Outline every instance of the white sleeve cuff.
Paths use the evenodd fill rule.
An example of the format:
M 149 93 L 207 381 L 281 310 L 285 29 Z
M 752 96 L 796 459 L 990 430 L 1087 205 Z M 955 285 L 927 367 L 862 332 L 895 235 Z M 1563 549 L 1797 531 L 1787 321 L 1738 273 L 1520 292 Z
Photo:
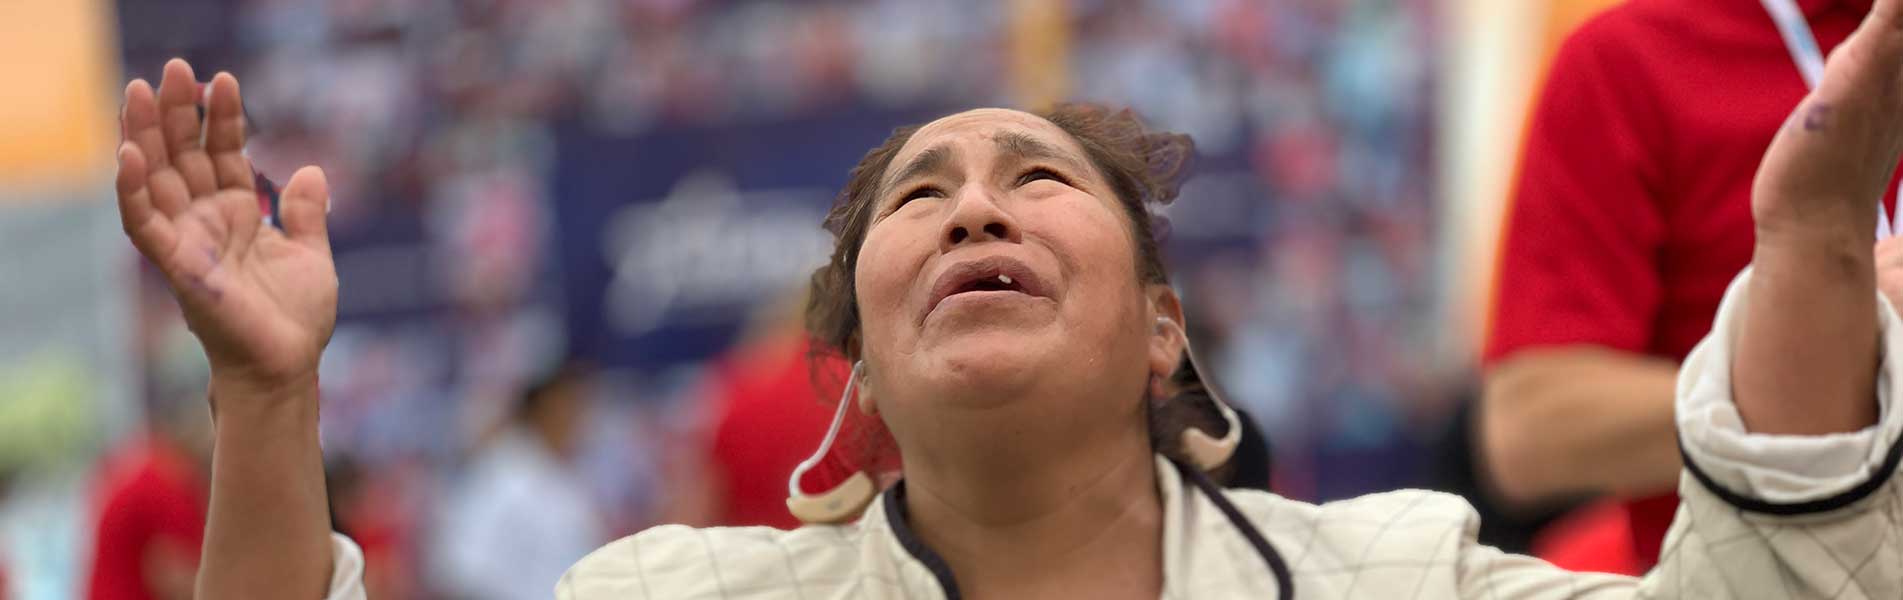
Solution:
M 368 600 L 363 581 L 365 559 L 361 549 L 347 536 L 333 532 L 331 536 L 332 542 L 332 571 L 329 588 L 325 600 Z
M 1676 402 L 1677 427 L 1688 471 L 1721 498 L 1743 509 L 1788 514 L 1819 512 L 1854 502 L 1879 487 L 1896 468 L 1899 433 L 1903 431 L 1903 419 L 1892 408 L 1893 383 L 1903 378 L 1903 326 L 1887 300 L 1878 293 L 1881 364 L 1877 376 L 1879 423 L 1858 431 L 1817 436 L 1753 434 L 1747 431 L 1731 397 L 1731 356 L 1738 327 L 1748 307 L 1745 292 L 1752 271 L 1747 266 L 1727 288 L 1710 333 L 1688 356 L 1677 379 Z

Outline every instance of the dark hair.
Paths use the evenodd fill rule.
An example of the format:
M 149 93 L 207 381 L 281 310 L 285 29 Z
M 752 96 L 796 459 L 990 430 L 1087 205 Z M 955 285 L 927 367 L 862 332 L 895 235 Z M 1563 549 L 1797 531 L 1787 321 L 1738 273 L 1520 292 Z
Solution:
M 1131 110 L 1115 110 L 1096 104 L 1064 103 L 1038 113 L 1072 137 L 1084 151 L 1091 164 L 1110 185 L 1132 226 L 1137 249 L 1135 266 L 1140 282 L 1168 283 L 1157 239 L 1158 228 L 1167 229 L 1167 223 L 1151 212 L 1148 206 L 1168 204 L 1176 198 L 1195 150 L 1188 135 L 1150 130 Z M 823 224 L 834 236 L 835 246 L 830 260 L 813 273 L 805 316 L 807 330 L 821 351 L 839 353 L 850 361 L 859 359 L 859 317 L 854 278 L 856 263 L 872 217 L 881 180 L 897 153 L 919 128 L 915 125 L 898 128 L 882 144 L 867 153 L 850 172 L 847 185 L 836 199 Z
M 1152 447 L 1162 454 L 1180 459 L 1186 455 L 1182 442 L 1182 434 L 1186 429 L 1195 428 L 1217 437 L 1227 434 L 1227 423 L 1217 406 L 1217 393 L 1198 371 L 1186 352 L 1168 382 L 1174 396 L 1159 406 L 1153 405 L 1148 415 Z M 1269 490 L 1272 461 L 1271 449 L 1263 432 L 1248 413 L 1232 405 L 1242 429 L 1238 445 L 1228 461 L 1209 470 L 1207 474 L 1211 479 L 1227 487 Z
M 548 405 L 550 398 L 561 393 L 569 393 L 572 385 L 586 380 L 594 374 L 595 368 L 591 363 L 574 359 L 567 359 L 537 376 L 522 387 L 510 415 L 516 421 L 529 421 L 536 418 L 536 414 Z

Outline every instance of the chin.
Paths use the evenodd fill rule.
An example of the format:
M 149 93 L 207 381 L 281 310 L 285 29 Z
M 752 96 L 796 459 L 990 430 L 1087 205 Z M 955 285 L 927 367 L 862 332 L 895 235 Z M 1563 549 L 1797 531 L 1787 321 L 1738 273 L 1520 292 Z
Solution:
M 954 395 L 984 402 L 1003 402 L 1036 384 L 1039 377 L 1049 373 L 1049 366 L 1057 363 L 1058 346 L 1046 337 L 1003 328 L 964 333 L 943 342 L 924 354 L 933 384 L 969 392 Z

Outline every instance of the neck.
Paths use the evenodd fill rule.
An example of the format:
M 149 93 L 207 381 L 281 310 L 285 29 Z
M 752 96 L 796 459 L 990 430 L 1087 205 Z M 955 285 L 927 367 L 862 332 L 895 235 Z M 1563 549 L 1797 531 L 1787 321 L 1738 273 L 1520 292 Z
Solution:
M 950 463 L 932 460 L 907 460 L 906 503 L 911 528 L 949 564 L 962 591 L 969 597 L 1158 597 L 1162 583 L 1162 511 L 1152 450 L 1140 423 L 1137 430 L 1105 432 L 1103 438 L 1037 452 L 1017 452 L 1008 467 L 989 460 Z

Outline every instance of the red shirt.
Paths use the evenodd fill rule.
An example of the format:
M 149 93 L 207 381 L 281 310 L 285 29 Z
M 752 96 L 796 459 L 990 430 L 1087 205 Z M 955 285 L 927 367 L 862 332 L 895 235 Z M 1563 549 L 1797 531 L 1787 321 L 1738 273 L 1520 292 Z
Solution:
M 1599 14 L 1575 31 L 1559 49 L 1529 124 L 1519 176 L 1512 191 L 1484 362 L 1489 365 L 1522 349 L 1585 343 L 1680 361 L 1707 332 L 1726 284 L 1750 261 L 1754 234 L 1749 197 L 1753 176 L 1776 130 L 1808 91 L 1767 10 L 1756 0 L 1631 0 Z M 1869 9 L 1870 0 L 1797 0 L 1826 55 L 1851 32 Z M 1630 520 L 1639 557 L 1654 562 L 1677 501 L 1669 496 L 1633 502 Z
M 818 447 L 832 418 L 835 398 L 820 398 L 814 387 L 814 373 L 807 358 L 809 347 L 800 336 L 791 335 L 742 347 L 729 354 L 716 368 L 715 389 L 717 409 L 712 448 L 715 475 L 726 492 L 723 505 L 716 517 L 721 525 L 764 525 L 790 530 L 801 525 L 786 508 L 787 481 L 794 468 Z M 846 369 L 839 361 L 829 361 L 820 372 L 821 381 L 844 381 Z
M 92 600 L 148 600 L 156 597 L 146 588 L 143 567 L 148 552 L 174 551 L 174 559 L 196 566 L 203 539 L 206 509 L 206 485 L 199 466 L 191 456 L 169 444 L 146 438 L 121 449 L 106 461 L 95 493 L 95 539 L 87 597 Z

